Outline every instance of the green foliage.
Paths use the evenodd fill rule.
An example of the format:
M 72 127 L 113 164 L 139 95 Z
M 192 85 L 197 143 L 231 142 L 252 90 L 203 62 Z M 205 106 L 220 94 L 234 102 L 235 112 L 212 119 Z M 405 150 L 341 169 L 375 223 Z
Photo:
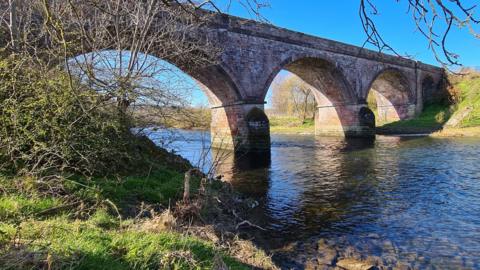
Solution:
M 420 116 L 410 120 L 405 120 L 387 124 L 379 128 L 380 131 L 407 132 L 411 131 L 424 132 L 429 132 L 441 130 L 450 118 L 460 117 L 458 128 L 468 128 L 480 126 L 480 74 L 474 71 L 470 71 L 465 75 L 449 75 L 450 87 L 449 92 L 453 97 L 454 105 L 440 104 L 433 104 L 426 106 Z
M 167 206 L 181 196 L 183 191 L 184 179 L 184 175 L 180 172 L 168 169 L 159 169 L 147 175 L 130 176 L 118 178 L 107 177 L 105 178 L 96 178 L 88 180 L 84 178 L 77 179 L 73 182 L 68 182 L 66 185 L 68 192 L 88 201 L 104 200 L 108 199 L 118 207 L 122 213 L 126 213 L 132 205 L 138 205 L 142 202 L 150 204 L 160 204 Z M 193 178 L 191 185 L 191 194 L 195 194 L 199 187 L 200 183 L 199 178 Z M 89 185 L 89 189 L 84 187 Z
M 183 173 L 170 169 L 160 168 L 146 175 L 119 177 L 87 178 L 83 177 L 73 177 L 63 180 L 62 190 L 63 196 L 58 197 L 59 194 L 49 194 L 39 187 L 31 186 L 34 181 L 27 177 L 5 177 L 0 175 L 0 220 L 18 220 L 36 216 L 40 212 L 69 203 L 64 200 L 75 201 L 81 201 L 88 205 L 104 205 L 111 210 L 111 205 L 104 202 L 108 201 L 113 203 L 123 216 L 135 216 L 139 205 L 143 203 L 165 207 L 174 204 L 177 199 L 181 197 L 183 193 L 184 177 Z M 115 223 L 108 219 L 106 215 L 109 211 L 100 208 L 92 218 L 99 224 L 104 224 L 104 228 L 114 227 Z M 200 180 L 194 176 L 190 184 L 191 194 L 196 194 L 200 185 Z
M 17 195 L 12 195 L 2 196 L 0 199 L 0 220 L 13 219 L 23 217 L 30 216 L 35 213 L 41 212 L 41 211 L 55 207 L 60 205 L 60 200 L 50 197 L 33 196 L 31 197 L 15 194 Z
M 56 207 L 62 204 L 62 200 L 48 195 L 43 195 L 31 188 L 32 182 L 31 178 L 22 178 L 21 180 L 12 178 L 5 177 L 0 174 L 0 221 L 12 221 L 19 220 L 34 216 L 36 214 L 51 208 Z
M 99 208 L 95 213 L 89 220 L 91 223 L 100 228 L 105 229 L 109 229 L 118 228 L 120 224 L 119 219 L 114 217 L 108 213 L 109 212 L 104 209 Z
M 49 262 L 51 269 L 212 269 L 218 257 L 232 269 L 250 269 L 216 248 L 212 243 L 170 231 L 151 231 L 142 224 L 151 220 L 149 219 L 142 220 L 134 219 L 121 220 L 104 207 L 99 207 L 88 217 L 82 220 L 72 219 L 74 208 L 67 212 L 59 212 L 54 215 L 40 219 L 36 214 L 42 211 L 65 204 L 62 200 L 47 196 L 41 197 L 37 191 L 19 188 L 25 184 L 21 178 L 14 181 L 0 175 L 0 247 L 0 269 L 44 269 Z M 114 178 L 81 182 L 80 184 L 97 183 L 97 187 L 88 187 L 75 184 L 76 190 L 70 190 L 74 195 L 89 194 L 89 199 L 109 199 L 127 208 L 138 205 L 140 199 L 146 199 L 146 203 L 159 203 L 158 199 L 165 201 L 177 198 L 182 182 L 181 173 L 168 170 L 160 170 L 147 177 L 128 177 L 123 180 Z M 8 244 L 17 237 L 21 237 L 22 245 L 16 246 Z M 147 189 L 153 193 L 143 198 Z

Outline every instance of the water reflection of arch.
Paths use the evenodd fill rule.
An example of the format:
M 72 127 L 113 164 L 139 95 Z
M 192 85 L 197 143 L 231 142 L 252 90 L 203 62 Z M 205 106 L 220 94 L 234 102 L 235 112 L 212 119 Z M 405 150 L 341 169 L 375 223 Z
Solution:
M 351 211 L 352 207 L 360 201 L 368 199 L 367 195 L 364 191 L 369 189 L 370 181 L 368 176 L 375 172 L 375 144 L 374 139 L 361 138 L 355 139 L 318 138 L 316 142 L 317 146 L 314 153 L 315 163 L 319 165 L 312 169 L 312 174 L 316 176 L 314 180 L 304 186 L 302 194 L 302 200 L 298 210 L 294 218 L 298 219 L 302 219 L 305 227 L 304 230 L 312 235 L 321 230 L 327 230 L 332 223 L 343 219 Z
M 275 240 L 276 247 L 280 247 L 292 242 L 315 235 L 320 231 L 330 226 L 333 222 L 341 220 L 357 201 L 368 200 L 367 194 L 358 194 L 357 190 L 362 181 L 369 185 L 362 176 L 364 171 L 370 172 L 375 171 L 374 143 L 373 139 L 368 140 L 362 139 L 349 140 L 329 137 L 331 138 L 318 138 L 314 141 L 303 143 L 297 143 L 274 149 L 272 156 L 272 169 L 270 185 L 264 207 L 265 215 L 264 222 L 272 231 L 268 232 L 270 238 Z M 300 147 L 299 151 L 295 151 L 296 147 Z M 362 168 L 359 174 L 358 168 Z
M 236 190 L 248 195 L 255 197 L 262 197 L 268 192 L 270 176 L 271 155 L 271 151 L 253 152 L 235 152 L 227 150 L 216 149 L 212 149 L 213 158 L 218 160 L 216 171 L 216 175 L 221 175 L 223 180 L 230 183 Z

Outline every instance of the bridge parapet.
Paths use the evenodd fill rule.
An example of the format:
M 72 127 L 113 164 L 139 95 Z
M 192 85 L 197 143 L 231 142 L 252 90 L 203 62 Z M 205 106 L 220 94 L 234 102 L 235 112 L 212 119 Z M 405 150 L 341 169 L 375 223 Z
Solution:
M 209 27 L 216 28 L 220 30 L 241 34 L 248 36 L 262 38 L 268 40 L 272 40 L 302 47 L 325 51 L 349 56 L 377 61 L 379 62 L 412 68 L 418 68 L 429 72 L 440 73 L 445 71 L 441 68 L 403 57 L 387 54 L 356 46 L 328 39 L 318 37 L 276 26 L 269 24 L 225 14 L 220 14 L 215 17 Z

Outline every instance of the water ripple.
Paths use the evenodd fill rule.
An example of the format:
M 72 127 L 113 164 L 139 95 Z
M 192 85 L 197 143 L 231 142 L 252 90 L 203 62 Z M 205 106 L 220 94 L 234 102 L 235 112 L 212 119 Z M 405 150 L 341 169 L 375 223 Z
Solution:
M 367 247 L 371 234 L 393 242 L 398 249 L 398 253 L 407 258 L 413 255 L 433 265 L 440 265 L 444 268 L 457 268 L 456 260 L 460 257 L 462 261 L 469 260 L 470 269 L 480 265 L 480 163 L 480 139 L 439 139 L 415 137 L 404 138 L 392 137 L 378 137 L 376 141 L 352 140 L 348 141 L 331 138 L 316 138 L 305 136 L 272 136 L 271 157 L 260 167 L 255 157 L 248 157 L 250 166 L 245 166 L 245 160 L 229 160 L 218 170 L 227 176 L 238 190 L 256 198 L 261 202 L 256 217 L 269 230 L 266 235 L 278 246 L 315 237 L 344 237 L 366 252 L 382 252 L 382 248 Z M 180 142 L 175 146 L 181 154 L 191 157 L 199 150 L 197 137 L 197 146 Z

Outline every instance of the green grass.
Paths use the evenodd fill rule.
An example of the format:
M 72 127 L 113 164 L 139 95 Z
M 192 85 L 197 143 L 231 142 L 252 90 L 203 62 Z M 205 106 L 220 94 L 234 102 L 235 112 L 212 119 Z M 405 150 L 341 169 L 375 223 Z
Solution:
M 20 194 L 13 194 L 0 197 L 0 220 L 15 219 L 25 216 L 29 216 L 40 212 L 60 205 L 61 201 L 57 199 L 50 197 L 28 196 Z
M 315 124 L 313 119 L 307 119 L 304 121 L 296 117 L 288 116 L 269 116 L 270 128 L 271 133 L 314 133 L 315 129 Z
M 451 134 L 457 136 L 462 135 L 462 130 L 465 130 L 465 136 L 474 136 L 479 133 L 474 129 L 480 126 L 480 73 L 473 71 L 464 76 L 450 75 L 449 80 L 451 84 L 450 92 L 455 96 L 456 103 L 452 105 L 433 104 L 425 107 L 423 112 L 417 117 L 413 119 L 399 121 L 383 125 L 376 129 L 381 133 L 430 133 L 444 129 L 443 135 Z M 471 110 L 466 117 L 460 120 L 459 126 L 443 128 L 450 118 L 460 117 L 468 108 Z M 372 102 L 369 96 L 369 104 Z
M 413 119 L 394 122 L 378 127 L 379 130 L 389 130 L 403 132 L 401 131 L 424 132 L 432 132 L 441 129 L 448 120 L 451 114 L 450 107 L 446 105 L 441 105 L 436 104 L 432 105 L 429 105 L 425 107 L 423 112 L 417 117 Z
M 98 200 L 110 200 L 125 213 L 131 205 L 138 205 L 143 202 L 150 204 L 160 204 L 164 206 L 174 203 L 177 198 L 183 193 L 184 178 L 184 174 L 174 170 L 166 169 L 158 169 L 150 174 L 115 178 L 114 177 L 106 178 L 96 178 L 92 179 L 76 178 L 66 182 L 68 192 L 85 200 L 93 201 Z M 191 190 L 191 194 L 195 194 L 198 189 L 200 183 L 199 179 L 194 177 L 190 186 Z
M 460 103 L 456 107 L 459 112 L 469 107 L 473 110 L 468 114 L 469 115 L 460 122 L 460 127 L 473 127 L 480 126 L 480 73 L 472 73 L 454 82 L 454 87 L 458 89 L 461 94 L 461 99 Z
M 150 232 L 139 229 L 132 229 L 127 226 L 108 230 L 97 223 L 98 220 L 94 217 L 86 221 L 76 220 L 71 220 L 64 215 L 50 219 L 41 221 L 35 220 L 28 220 L 21 223 L 18 230 L 13 225 L 6 223 L 0 223 L 0 244 L 14 238 L 15 233 L 20 232 L 24 241 L 30 244 L 16 248 L 12 248 L 0 251 L 0 269 L 27 269 L 41 265 L 50 255 L 52 263 L 52 269 L 104 269 L 212 269 L 214 262 L 213 257 L 218 256 L 232 269 L 248 269 L 242 264 L 227 256 L 217 249 L 212 244 L 194 237 L 185 236 L 174 232 Z M 31 258 L 26 254 L 37 254 L 37 258 Z M 108 217 L 114 222 L 116 218 Z
M 42 195 L 33 188 L 29 178 L 13 178 L 0 176 L 0 269 L 32 269 L 45 268 L 48 263 L 52 269 L 212 269 L 216 258 L 220 258 L 231 269 L 250 269 L 215 247 L 213 243 L 171 231 L 152 232 L 142 228 L 142 221 L 131 219 L 120 220 L 113 214 L 99 206 L 90 217 L 81 219 L 72 218 L 72 213 L 65 211 L 44 217 L 36 216 L 41 212 L 64 204 L 63 199 Z M 133 176 L 120 179 L 96 179 L 92 180 L 76 179 L 67 185 L 67 190 L 77 197 L 86 200 L 109 200 L 119 205 L 120 209 L 138 206 L 142 202 L 167 205 L 177 199 L 183 190 L 183 173 L 165 169 L 152 172 L 149 176 Z M 198 180 L 194 180 L 192 191 L 198 189 Z M 13 246 L 12 241 L 18 242 Z

